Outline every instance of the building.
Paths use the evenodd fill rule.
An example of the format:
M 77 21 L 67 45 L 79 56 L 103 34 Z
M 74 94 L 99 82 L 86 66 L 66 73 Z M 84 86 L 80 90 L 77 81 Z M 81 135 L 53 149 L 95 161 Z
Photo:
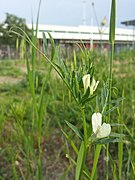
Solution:
M 64 26 L 46 25 L 39 25 L 38 28 L 38 38 L 40 43 L 42 44 L 43 34 L 44 32 L 49 42 L 49 37 L 48 32 L 49 32 L 57 44 L 59 44 L 67 46 L 74 46 L 74 44 L 78 43 L 83 42 L 85 46 L 89 48 L 92 46 L 95 48 L 101 48 L 99 47 L 105 48 L 109 48 L 109 28 L 107 27 L 103 29 L 93 26 Z M 115 39 L 115 50 L 118 51 L 122 48 L 126 48 L 131 49 L 134 41 L 134 34 L 132 29 L 120 28 L 116 28 Z M 31 27 L 30 24 L 29 27 Z

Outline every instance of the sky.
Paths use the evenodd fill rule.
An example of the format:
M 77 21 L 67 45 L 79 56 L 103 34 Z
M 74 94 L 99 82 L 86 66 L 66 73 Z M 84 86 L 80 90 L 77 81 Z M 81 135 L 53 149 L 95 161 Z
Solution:
M 85 13 L 85 24 L 88 25 L 94 25 L 101 24 L 100 23 L 105 16 L 107 20 L 107 25 L 109 25 L 109 20 L 111 4 L 111 0 L 42 0 L 41 4 L 39 22 L 40 24 L 57 25 L 62 25 L 75 26 L 82 25 L 83 23 L 83 18 Z M 0 23 L 4 21 L 5 19 L 5 13 L 7 12 L 11 14 L 13 14 L 21 18 L 22 18 L 26 19 L 26 23 L 32 23 L 31 19 L 33 18 L 34 22 L 36 22 L 39 0 L 0 0 Z M 120 22 L 122 21 L 135 19 L 135 0 L 116 0 L 117 4 L 117 19 L 116 23 L 117 27 L 124 27 Z M 83 1 L 85 1 L 85 7 L 84 9 L 84 5 Z M 94 2 L 94 6 L 92 6 L 92 2 Z M 97 17 L 97 22 L 96 19 L 96 15 Z M 85 8 L 85 12 L 84 14 L 84 10 Z M 95 12 L 94 14 L 94 10 L 95 8 Z

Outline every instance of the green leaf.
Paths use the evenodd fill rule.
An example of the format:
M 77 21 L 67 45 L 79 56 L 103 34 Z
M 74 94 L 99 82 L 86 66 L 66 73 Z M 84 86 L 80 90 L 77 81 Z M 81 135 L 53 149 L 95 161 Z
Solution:
M 51 61 L 53 61 L 55 54 L 55 44 L 53 39 L 50 33 L 48 31 L 48 33 L 50 40 L 52 49 L 51 54 Z
M 90 180 L 90 176 L 89 171 L 86 165 L 84 163 L 84 166 L 83 173 L 87 180 Z M 77 161 L 76 163 L 71 156 L 68 155 L 70 154 L 66 154 L 66 156 L 70 161 L 71 162 L 76 166 L 77 165 Z M 78 154 L 78 153 L 77 152 L 77 154 Z M 72 164 L 71 163 L 71 165 L 72 165 Z
M 83 169 L 83 167 L 85 156 L 85 148 L 84 141 L 82 141 L 79 151 L 77 161 L 76 169 L 75 180 L 80 180 L 81 178 L 82 173 Z
M 131 161 L 132 168 L 134 176 L 135 178 L 135 162 Z
M 72 74 L 71 83 L 72 89 L 74 87 L 75 79 L 75 73 L 73 69 Z
M 80 139 L 83 140 L 83 136 L 76 126 L 75 126 L 69 122 L 67 121 L 65 121 L 67 125 L 71 128 Z
M 88 87 L 87 91 L 85 93 L 82 97 L 80 103 L 80 104 L 88 98 L 90 94 L 90 88 Z
M 119 179 L 122 179 L 122 172 L 123 158 L 123 149 L 124 151 L 123 146 L 124 143 L 123 142 L 119 142 L 118 145 L 118 161 L 119 175 Z
M 46 53 L 47 49 L 47 39 L 45 33 L 42 33 L 43 37 L 43 45 L 44 53 Z
M 122 134 L 111 132 L 109 136 L 114 137 L 122 138 L 125 137 L 125 136 L 126 135 Z
M 119 98 L 116 100 L 112 100 L 112 101 L 107 103 L 107 104 L 111 104 L 115 103 L 116 104 L 124 100 L 126 98 Z
M 41 4 L 41 0 L 40 0 L 38 6 L 37 18 L 36 23 L 36 35 L 35 36 L 37 37 L 38 31 L 39 18 L 40 10 Z M 37 39 L 37 38 L 36 38 L 36 39 Z
M 111 10 L 110 25 L 109 40 L 110 43 L 113 44 L 114 44 L 115 37 L 115 33 L 116 19 L 116 0 L 112 0 Z
M 64 78 L 65 78 L 65 74 L 62 68 L 57 64 L 53 62 L 53 65 L 56 66 L 56 67 L 62 76 Z
M 65 75 L 66 75 L 66 79 L 67 79 L 69 83 L 70 79 L 70 75 L 69 70 L 64 60 L 61 62 L 63 62 Z
M 39 118 L 39 122 L 38 122 L 40 129 L 42 126 L 42 122 L 44 114 L 46 107 L 45 107 L 47 103 L 48 100 L 46 96 L 46 101 L 45 98 L 44 92 L 46 85 L 46 77 L 45 79 L 44 77 L 43 82 L 40 95 L 39 100 L 38 110 Z M 43 103 L 46 102 L 45 104 Z
M 101 97 L 102 107 L 106 107 L 106 105 L 107 101 L 106 103 L 108 96 L 108 90 L 105 83 L 103 81 L 103 87 L 101 93 Z
M 92 168 L 91 179 L 92 180 L 94 179 L 92 178 L 94 178 L 97 167 L 97 165 L 100 153 L 102 145 L 96 145 L 96 147 L 94 155 L 94 163 Z
M 67 175 L 71 169 L 73 165 L 71 163 L 68 167 L 67 165 L 66 171 L 65 169 L 64 173 L 60 179 L 61 180 L 65 180 Z
M 96 93 L 95 95 L 89 97 L 80 101 L 80 105 L 81 103 L 83 107 L 86 103 L 87 103 L 91 101 L 92 99 L 96 97 Z
M 108 114 L 113 111 L 121 105 L 119 104 L 116 105 L 107 111 L 103 113 L 103 116 Z
M 98 112 L 102 112 L 101 111 L 100 98 L 99 96 L 96 96 L 96 105 L 98 109 Z
M 111 124 L 112 128 L 114 126 L 123 126 L 124 128 L 124 124 L 112 123 L 114 124 Z
M 74 66 L 75 70 L 76 68 L 76 53 L 74 49 L 73 54 Z
M 30 64 L 28 59 L 28 55 L 26 52 L 26 60 L 27 70 L 29 83 L 31 89 L 32 95 L 34 98 L 35 91 L 34 90 L 34 86 L 32 73 L 30 69 Z
M 112 143 L 123 142 L 123 140 L 119 138 L 109 138 L 111 139 L 107 138 L 102 138 L 104 139 L 98 139 L 92 143 L 95 144 L 102 144 L 100 145 Z
M 71 84 L 73 91 L 74 89 L 74 93 L 76 97 L 78 96 L 79 88 L 79 84 L 77 80 L 76 75 L 73 69 L 72 74 Z
M 61 129 L 62 132 L 70 144 L 74 150 L 76 154 L 78 154 L 78 150 L 71 138 L 68 136 L 70 135 L 68 135 Z

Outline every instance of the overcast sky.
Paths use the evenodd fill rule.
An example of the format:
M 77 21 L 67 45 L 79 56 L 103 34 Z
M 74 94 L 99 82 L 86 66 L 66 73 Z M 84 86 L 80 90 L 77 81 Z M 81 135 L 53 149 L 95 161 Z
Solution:
M 41 4 L 40 15 L 39 24 L 63 25 L 77 26 L 83 24 L 83 5 L 82 0 L 42 0 Z M 32 15 L 34 20 L 35 21 L 38 8 L 39 0 L 0 0 L 0 22 L 3 22 L 5 18 L 5 14 L 6 12 L 17 15 L 18 17 L 25 18 L 27 23 L 31 23 Z M 93 9 L 92 2 L 94 2 L 94 6 L 95 8 L 98 21 L 100 23 L 103 18 L 106 17 L 108 24 L 109 22 L 109 17 L 111 4 L 111 0 L 85 0 L 86 2 L 86 25 L 88 25 L 92 24 L 97 25 L 94 12 Z M 117 4 L 117 27 L 121 27 L 120 22 L 122 21 L 135 19 L 135 0 L 116 0 Z

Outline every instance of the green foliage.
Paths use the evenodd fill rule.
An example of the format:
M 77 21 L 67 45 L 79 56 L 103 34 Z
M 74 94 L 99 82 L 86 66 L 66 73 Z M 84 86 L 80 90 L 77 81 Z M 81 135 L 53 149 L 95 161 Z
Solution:
M 102 145 L 101 147 L 101 145 L 97 145 L 94 153 L 94 162 L 91 175 L 91 180 L 95 179 L 94 178 L 97 167 L 97 165 L 100 153 Z
M 75 180 L 80 180 L 82 176 L 83 166 L 84 166 L 83 163 L 84 165 L 85 155 L 85 148 L 84 141 L 82 141 L 79 151 L 77 161 L 76 169 Z
M 116 19 L 116 0 L 112 0 L 111 11 L 110 21 L 110 25 L 109 40 L 110 44 L 114 44 L 115 38 L 115 33 Z
M 9 60 L 10 61 L 6 60 L 4 61 L 0 61 L 0 76 L 5 76 L 6 77 L 7 76 L 14 77 L 18 78 L 16 77 L 23 76 L 24 75 L 23 71 L 20 70 L 22 69 L 19 69 L 16 63 L 18 61 L 15 62 L 14 60 L 13 62 Z
M 114 158 L 117 159 L 116 150 L 117 144 L 122 142 L 124 147 L 123 152 L 124 156 L 121 160 L 122 151 L 120 143 L 119 145 L 119 171 L 122 177 L 126 176 L 126 172 L 133 174 L 132 168 L 134 161 L 134 134 L 132 134 L 134 114 L 135 87 L 134 78 L 129 77 L 133 73 L 133 63 L 131 62 L 130 57 L 121 62 L 127 62 L 125 79 L 121 78 L 123 71 L 121 67 L 122 63 L 118 64 L 114 62 L 114 69 L 118 68 L 118 72 L 115 74 L 115 78 L 113 81 L 112 101 L 107 104 L 106 99 L 108 92 L 106 83 L 101 81 L 105 81 L 105 76 L 102 76 L 100 72 L 95 71 L 96 78 L 100 76 L 100 83 L 96 93 L 97 94 L 96 98 L 97 103 L 95 103 L 95 98 L 90 101 L 92 102 L 86 104 L 86 110 L 85 108 L 87 127 L 89 138 L 92 132 L 90 131 L 91 123 L 91 116 L 97 107 L 100 113 L 104 108 L 104 112 L 106 112 L 110 103 L 111 103 L 111 107 L 119 104 L 120 116 L 117 116 L 117 108 L 111 112 L 111 122 L 112 132 L 110 138 L 94 141 L 93 144 L 97 145 L 110 143 L 110 147 L 115 153 Z M 48 146 L 52 146 L 53 142 L 50 135 L 59 128 L 63 128 L 63 133 L 73 149 L 68 152 L 72 155 L 74 151 L 77 155 L 79 150 L 78 146 L 80 143 L 80 138 L 74 135 L 78 130 L 82 138 L 83 128 L 80 111 L 74 100 L 70 96 L 66 87 L 58 77 L 55 71 L 51 70 L 50 74 L 47 73 L 50 66 L 45 63 L 47 62 L 39 61 L 37 64 L 36 76 L 38 79 L 38 84 L 35 80 L 35 86 L 36 98 L 41 106 L 46 107 L 42 125 L 42 136 L 44 144 L 49 137 Z M 1 84 L 0 87 L 1 96 L 0 98 L 1 106 L 3 106 L 4 114 L 0 116 L 1 127 L 1 147 L 5 150 L 3 139 L 8 145 L 13 146 L 15 143 L 19 148 L 15 147 L 14 154 L 18 153 L 20 147 L 26 153 L 32 152 L 33 140 L 36 145 L 37 139 L 35 134 L 33 139 L 30 130 L 32 126 L 32 101 L 27 76 L 23 76 L 24 80 L 16 84 Z M 23 66 L 25 65 L 18 61 L 2 61 L 3 72 L 6 67 L 12 69 Z M 99 70 L 101 66 L 105 72 L 106 66 L 102 67 L 103 61 L 107 62 L 108 61 L 101 56 L 95 55 L 94 64 Z M 40 98 L 40 94 L 44 81 L 44 77 L 46 77 L 46 84 L 43 92 L 44 96 L 43 102 Z M 73 131 L 69 130 L 69 126 L 65 125 L 65 120 L 77 127 Z M 22 168 L 30 172 L 32 167 L 30 167 L 28 159 L 27 166 Z M 81 56 L 77 56 L 77 63 L 82 62 Z M 10 133 L 3 127 L 7 127 L 7 123 L 10 130 Z M 88 155 L 92 158 L 91 153 L 94 153 L 93 148 Z M 68 62 L 68 67 L 70 70 L 70 67 L 72 60 Z M 6 138 L 3 137 L 3 132 L 6 132 Z M 6 150 L 0 155 L 5 156 Z M 29 157 L 33 163 L 34 163 L 34 158 Z M 103 117 L 107 122 L 107 115 Z M 117 177 L 118 173 L 116 168 L 115 174 Z M 68 153 L 64 144 L 65 148 L 64 153 Z M 39 167 L 42 165 L 39 159 Z M 17 76 L 21 76 L 21 70 L 20 72 Z M 128 162 L 128 169 L 127 167 L 125 162 Z M 121 94 L 124 88 L 124 95 Z M 100 160 L 97 166 L 100 167 Z M 124 137 L 120 136 L 125 133 Z M 109 169 L 109 177 L 111 173 Z M 6 166 L 3 166 L 3 171 Z M 117 122 L 119 118 L 121 121 Z M 11 123 L 13 126 L 9 127 Z M 97 175 L 101 173 L 98 171 Z M 133 156 L 130 156 L 132 152 Z M 10 168 L 10 163 L 8 163 L 8 164 Z M 102 156 L 102 150 L 101 153 L 101 158 Z M 44 169 L 44 164 L 42 168 Z

